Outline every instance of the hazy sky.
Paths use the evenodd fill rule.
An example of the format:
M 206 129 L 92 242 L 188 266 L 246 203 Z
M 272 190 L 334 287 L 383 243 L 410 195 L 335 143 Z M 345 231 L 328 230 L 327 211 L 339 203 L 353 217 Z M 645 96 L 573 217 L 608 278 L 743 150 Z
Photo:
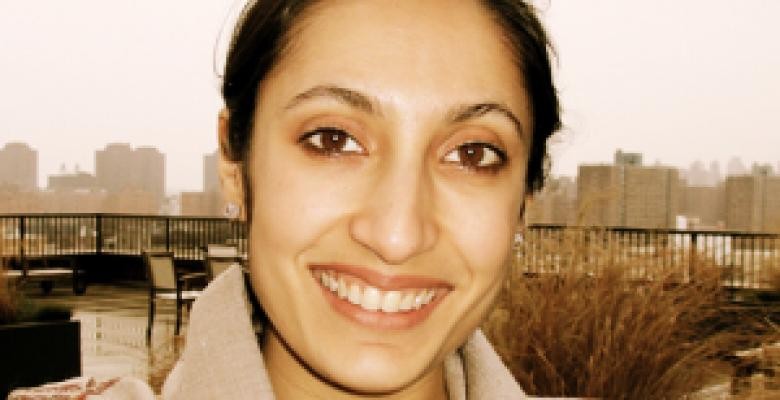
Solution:
M 553 153 L 553 173 L 573 175 L 579 162 L 609 162 L 616 148 L 645 153 L 645 160 L 687 167 L 693 160 L 719 160 L 723 167 L 731 156 L 739 156 L 746 162 L 780 162 L 780 0 L 635 0 L 541 0 L 543 17 L 558 49 L 557 80 L 564 108 L 565 131 L 559 135 Z M 220 31 L 236 0 L 147 0 L 125 1 L 89 0 L 0 0 L 0 145 L 10 141 L 26 141 L 39 151 L 41 186 L 45 186 L 45 176 L 59 171 L 61 164 L 93 172 L 94 151 L 110 141 L 155 146 L 167 155 L 168 191 L 201 190 L 203 154 L 215 150 L 215 117 L 220 105 L 213 55 Z

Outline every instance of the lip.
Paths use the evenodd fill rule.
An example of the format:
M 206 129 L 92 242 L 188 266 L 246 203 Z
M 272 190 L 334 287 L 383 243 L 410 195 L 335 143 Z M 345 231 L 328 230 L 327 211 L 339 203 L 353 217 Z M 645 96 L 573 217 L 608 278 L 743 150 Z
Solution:
M 452 289 L 452 285 L 439 279 L 415 275 L 387 275 L 365 267 L 346 265 L 311 265 L 310 269 L 313 277 L 317 271 L 333 271 L 348 274 L 363 281 L 368 285 L 376 287 L 382 290 L 398 290 L 428 288 L 435 288 L 437 293 L 430 303 L 420 309 L 403 312 L 387 313 L 380 311 L 369 311 L 342 299 L 318 283 L 314 283 L 321 289 L 323 296 L 335 311 L 349 320 L 365 327 L 382 330 L 398 330 L 409 329 L 419 325 L 427 319 Z
M 368 285 L 376 287 L 382 290 L 399 290 L 423 288 L 444 289 L 452 289 L 452 285 L 449 283 L 440 279 L 417 275 L 389 275 L 366 267 L 350 265 L 334 264 L 315 264 L 310 266 L 311 272 L 324 271 L 333 271 L 347 274 L 355 277 L 363 281 Z

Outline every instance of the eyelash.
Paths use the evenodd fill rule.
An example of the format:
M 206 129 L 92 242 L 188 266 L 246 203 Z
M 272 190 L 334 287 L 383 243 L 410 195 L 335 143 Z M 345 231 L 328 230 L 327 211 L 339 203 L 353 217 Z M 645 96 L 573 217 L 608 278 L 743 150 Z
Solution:
M 458 164 L 463 168 L 478 173 L 494 174 L 501 170 L 507 163 L 508 158 L 505 151 L 490 143 L 478 142 L 466 142 L 445 154 L 443 160 L 449 163 Z M 358 140 L 344 130 L 336 127 L 319 127 L 304 134 L 298 141 L 306 150 L 320 156 L 333 157 L 366 154 L 365 150 Z M 467 165 L 460 158 L 465 155 L 463 152 L 469 151 L 469 147 L 473 148 L 478 147 L 482 154 L 477 165 Z M 328 137 L 325 135 L 331 135 L 331 144 L 344 141 L 339 149 L 326 148 L 322 140 Z M 485 156 L 495 158 L 486 165 L 480 165 Z
M 446 154 L 443 159 L 447 162 L 458 164 L 463 168 L 471 170 L 478 173 L 482 173 L 495 174 L 506 166 L 508 158 L 506 152 L 494 145 L 489 143 L 479 142 L 468 142 L 460 145 Z M 467 151 L 469 147 L 476 147 L 480 148 L 478 149 L 483 152 L 478 165 L 466 165 L 462 159 L 451 160 L 451 158 L 459 158 L 465 154 L 461 153 Z M 486 165 L 480 165 L 486 156 L 496 159 L 491 161 Z M 490 154 L 484 153 L 487 150 Z
M 364 154 L 366 149 L 351 135 L 340 128 L 330 127 L 320 127 L 304 134 L 298 141 L 305 149 L 318 155 L 327 156 L 338 156 L 356 154 Z M 339 140 L 346 140 L 341 149 L 332 149 L 326 148 L 322 140 L 328 137 L 325 135 L 330 135 L 331 142 L 336 142 Z M 336 136 L 340 136 L 338 140 L 333 140 Z

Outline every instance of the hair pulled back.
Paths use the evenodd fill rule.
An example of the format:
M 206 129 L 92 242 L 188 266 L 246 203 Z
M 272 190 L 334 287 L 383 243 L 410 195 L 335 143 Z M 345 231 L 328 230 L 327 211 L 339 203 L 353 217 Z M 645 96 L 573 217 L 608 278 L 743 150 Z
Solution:
M 247 162 L 259 85 L 272 68 L 279 62 L 289 42 L 295 24 L 305 12 L 321 0 L 255 0 L 248 3 L 243 9 L 233 34 L 227 56 L 222 86 L 222 96 L 229 115 L 228 139 L 226 156 L 234 161 Z M 529 192 L 536 191 L 543 187 L 547 160 L 547 139 L 561 127 L 559 103 L 553 80 L 550 60 L 551 46 L 546 33 L 533 7 L 522 0 L 480 0 L 481 4 L 491 13 L 504 32 L 504 38 L 515 53 L 515 58 L 531 103 L 532 137 L 527 168 L 526 187 Z

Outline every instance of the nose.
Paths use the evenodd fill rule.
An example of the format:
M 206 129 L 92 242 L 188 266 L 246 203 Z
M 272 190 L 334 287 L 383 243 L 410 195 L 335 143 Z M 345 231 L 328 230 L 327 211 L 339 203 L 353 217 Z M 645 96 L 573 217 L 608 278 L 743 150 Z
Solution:
M 429 177 L 413 168 L 408 166 L 382 173 L 375 181 L 365 202 L 350 222 L 350 233 L 353 239 L 367 248 L 387 264 L 400 265 L 416 255 L 424 252 L 433 247 L 437 239 L 438 232 L 433 211 L 432 183 Z

